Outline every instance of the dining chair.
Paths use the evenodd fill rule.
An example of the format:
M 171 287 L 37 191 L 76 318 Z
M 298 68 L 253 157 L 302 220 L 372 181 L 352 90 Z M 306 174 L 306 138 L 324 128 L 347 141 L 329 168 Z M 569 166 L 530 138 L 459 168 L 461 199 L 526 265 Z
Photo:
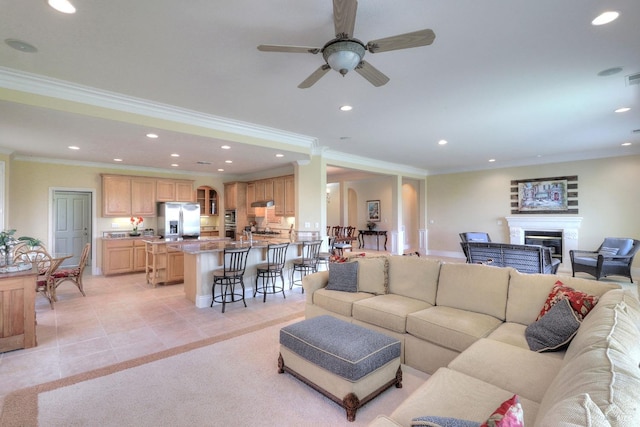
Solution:
M 281 243 L 279 244 L 268 244 L 266 254 L 266 263 L 258 264 L 254 291 L 254 298 L 258 292 L 263 294 L 263 303 L 266 302 L 267 293 L 274 294 L 281 291 L 283 296 L 286 299 L 284 291 L 284 276 L 283 272 L 285 267 L 287 250 L 290 243 Z M 276 283 L 278 276 L 281 280 L 281 286 L 277 286 Z M 262 278 L 262 286 L 259 286 L 258 280 Z M 271 288 L 268 287 L 271 282 Z
M 352 250 L 353 241 L 357 238 L 354 235 L 356 227 L 351 226 L 345 226 L 340 230 L 340 235 L 335 238 L 333 245 L 333 249 L 337 255 L 343 256 L 345 250 L 353 251 Z
M 297 286 L 302 286 L 302 279 L 308 274 L 317 272 L 318 258 L 320 247 L 322 243 L 322 240 L 311 240 L 307 241 L 304 241 L 301 248 L 301 252 L 302 256 L 293 260 L 292 265 L 290 285 L 291 290 L 295 284 Z M 296 271 L 300 273 L 300 280 L 298 281 L 294 280 Z M 302 292 L 304 293 L 304 288 L 302 288 Z
M 222 304 L 222 313 L 224 313 L 227 303 L 242 301 L 246 308 L 245 295 L 244 275 L 248 256 L 251 246 L 244 248 L 233 248 L 225 249 L 223 254 L 224 258 L 224 267 L 213 271 L 212 298 L 211 308 L 215 302 Z M 237 293 L 235 289 L 236 285 L 240 285 L 243 293 Z M 220 286 L 220 295 L 216 296 L 215 292 L 216 286 Z
M 36 291 L 40 293 L 48 299 L 51 309 L 54 309 L 53 286 L 53 281 L 52 274 L 62 262 L 62 259 L 55 260 L 51 256 L 43 247 L 32 248 L 27 245 L 23 245 L 15 249 L 14 262 L 27 262 L 33 264 L 37 270 L 38 274 L 36 281 Z
M 91 244 L 87 243 L 84 247 L 77 267 L 59 269 L 53 272 L 53 279 L 52 296 L 55 302 L 57 301 L 56 292 L 59 286 L 66 281 L 69 281 L 75 284 L 83 296 L 86 296 L 83 285 L 83 273 L 86 266 L 89 255 L 90 254 Z

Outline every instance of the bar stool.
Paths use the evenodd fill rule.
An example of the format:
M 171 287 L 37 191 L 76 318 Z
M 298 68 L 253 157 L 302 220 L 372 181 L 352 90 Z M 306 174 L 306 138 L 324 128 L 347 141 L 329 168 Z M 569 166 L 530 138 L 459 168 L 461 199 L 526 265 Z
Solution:
M 318 270 L 320 265 L 324 265 L 325 266 L 325 270 L 328 270 L 331 257 L 333 254 L 334 250 L 333 245 L 336 237 L 328 236 L 328 251 L 326 252 L 319 252 L 318 259 Z
M 286 298 L 284 291 L 284 279 L 283 275 L 286 259 L 287 249 L 290 243 L 282 243 L 280 244 L 270 244 L 267 246 L 266 263 L 258 264 L 254 292 L 254 298 L 258 292 L 263 294 L 263 303 L 266 302 L 266 294 L 274 294 L 281 291 L 285 300 Z M 282 286 L 277 287 L 276 282 L 278 275 L 281 279 Z M 262 278 L 262 285 L 259 288 L 258 279 Z M 271 288 L 268 287 L 271 281 Z
M 225 312 L 226 303 L 242 301 L 245 307 L 247 307 L 245 300 L 245 288 L 243 280 L 249 251 L 251 247 L 245 248 L 233 248 L 224 250 L 224 264 L 223 268 L 214 270 L 213 273 L 212 298 L 211 308 L 215 302 L 222 303 L 222 313 Z M 242 289 L 242 293 L 236 293 L 235 288 L 239 284 Z M 220 286 L 220 295 L 216 296 L 215 291 L 216 286 Z
M 291 274 L 290 289 L 292 289 L 294 285 L 301 286 L 303 277 L 308 274 L 317 272 L 318 257 L 321 244 L 322 244 L 322 240 L 310 240 L 308 241 L 304 241 L 301 248 L 302 256 L 293 260 L 292 264 L 293 266 Z M 296 271 L 300 272 L 300 280 L 296 281 L 294 280 Z M 304 294 L 304 287 L 302 291 Z

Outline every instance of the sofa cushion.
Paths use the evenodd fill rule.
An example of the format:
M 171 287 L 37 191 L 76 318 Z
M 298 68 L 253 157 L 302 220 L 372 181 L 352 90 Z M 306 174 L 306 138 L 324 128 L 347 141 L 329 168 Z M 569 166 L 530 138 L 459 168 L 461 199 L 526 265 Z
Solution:
M 428 303 L 415 299 L 393 294 L 387 294 L 354 302 L 353 309 L 353 318 L 363 322 L 375 325 L 395 332 L 402 333 L 406 333 L 406 320 L 408 314 L 430 307 Z
M 551 409 L 540 418 L 542 419 L 536 420 L 538 425 L 545 426 L 559 425 L 565 427 L 588 427 L 605 426 L 610 424 L 600 409 L 591 399 L 588 393 L 584 393 L 579 395 L 573 396 L 555 403 Z
M 560 371 L 549 387 L 541 404 L 541 416 L 549 411 L 556 403 L 573 396 L 588 393 L 591 399 L 603 412 L 612 425 L 640 425 L 640 409 L 637 404 L 640 399 L 640 333 L 637 327 L 637 300 L 621 290 L 614 290 L 607 293 L 601 297 L 599 302 L 584 320 L 576 336 L 568 348 Z
M 501 320 L 505 320 L 506 303 L 509 284 L 509 278 L 511 269 L 473 264 L 445 263 L 441 265 L 436 300 L 436 306 L 444 306 L 485 314 Z
M 464 350 L 480 338 L 486 337 L 492 331 L 500 325 L 501 321 L 489 315 L 443 306 L 436 306 L 423 310 L 414 312 L 407 316 L 407 332 L 416 337 L 459 352 Z
M 427 302 L 434 306 L 436 302 L 436 293 L 438 285 L 438 280 L 441 264 L 440 260 L 434 260 L 425 258 L 409 256 L 393 256 L 389 258 L 389 291 L 392 293 L 421 300 Z
M 326 289 L 330 290 L 348 292 L 357 292 L 358 278 L 358 263 L 330 263 L 329 268 L 329 280 Z
M 506 321 L 519 323 L 524 325 L 528 325 L 535 321 L 550 292 L 558 278 L 556 275 L 540 274 L 530 274 L 520 273 L 513 269 L 510 274 L 509 290 L 507 303 L 506 316 Z M 588 294 L 599 296 L 610 290 L 620 288 L 617 284 L 598 281 L 583 278 L 563 277 L 562 281 L 565 285 Z
M 350 292 L 334 291 L 323 288 L 314 292 L 313 298 L 314 304 L 329 311 L 348 317 L 352 317 L 352 307 L 354 302 L 373 297 L 371 294 L 359 292 L 353 293 Z
M 376 295 L 383 295 L 388 293 L 388 260 L 386 256 L 381 256 L 377 257 L 359 257 L 353 262 L 359 265 L 358 274 L 358 291 L 370 293 Z
M 423 384 L 393 411 L 391 418 L 400 425 L 408 426 L 414 418 L 427 415 L 465 419 L 473 421 L 484 422 L 487 418 L 501 403 L 513 396 L 514 393 L 478 379 L 447 368 L 440 368 Z M 533 427 L 539 404 L 521 396 L 520 401 L 523 409 L 525 424 Z
M 536 402 L 540 402 L 543 398 L 547 388 L 559 371 L 562 365 L 562 360 L 558 358 L 552 358 L 532 351 L 489 339 L 480 339 L 468 348 L 449 363 L 448 368 L 482 380 Z
M 567 286 L 566 287 L 559 279 L 555 284 L 548 296 L 536 320 L 538 320 L 544 316 L 551 308 L 554 304 L 562 299 L 568 299 L 571 306 L 581 320 L 588 314 L 598 301 L 598 296 L 594 295 L 590 295 Z
M 609 256 L 614 256 L 618 254 L 619 250 L 619 248 L 612 248 L 604 247 L 604 246 L 600 248 L 599 253 L 606 257 Z
M 568 345 L 577 332 L 580 325 L 580 320 L 577 314 L 573 309 L 568 298 L 563 298 L 552 306 L 540 319 L 526 327 L 525 336 L 530 349 L 537 352 L 558 350 Z

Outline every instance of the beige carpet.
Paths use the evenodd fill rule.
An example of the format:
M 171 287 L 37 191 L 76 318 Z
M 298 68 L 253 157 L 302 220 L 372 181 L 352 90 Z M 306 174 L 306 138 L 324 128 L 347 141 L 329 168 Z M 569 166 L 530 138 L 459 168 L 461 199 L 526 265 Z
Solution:
M 7 396 L 0 420 L 0 426 L 227 426 L 263 425 L 294 426 L 304 425 L 315 426 L 366 425 L 379 414 L 388 414 L 427 378 L 426 374 L 404 366 L 403 389 L 391 388 L 358 410 L 355 423 L 347 423 L 344 409 L 289 375 L 277 373 L 278 333 L 282 326 L 302 319 L 301 314 L 279 319 L 226 336 L 214 338 L 97 370 L 18 391 Z

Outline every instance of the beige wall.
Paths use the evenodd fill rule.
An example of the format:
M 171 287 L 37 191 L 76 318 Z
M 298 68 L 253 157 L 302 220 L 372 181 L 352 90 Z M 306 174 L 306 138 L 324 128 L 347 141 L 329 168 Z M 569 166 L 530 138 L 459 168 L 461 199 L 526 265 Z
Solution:
M 511 215 L 510 200 L 510 180 L 578 175 L 579 212 L 576 216 L 584 217 L 579 232 L 579 248 L 589 250 L 595 250 L 606 236 L 640 238 L 640 160 L 640 156 L 624 156 L 604 159 L 463 173 L 429 176 L 427 180 L 428 234 L 428 253 L 442 254 L 457 253 L 462 256 L 458 233 L 466 231 L 487 231 L 495 242 L 509 242 L 509 231 L 504 217 Z M 640 266 L 640 257 L 636 257 L 634 267 Z

